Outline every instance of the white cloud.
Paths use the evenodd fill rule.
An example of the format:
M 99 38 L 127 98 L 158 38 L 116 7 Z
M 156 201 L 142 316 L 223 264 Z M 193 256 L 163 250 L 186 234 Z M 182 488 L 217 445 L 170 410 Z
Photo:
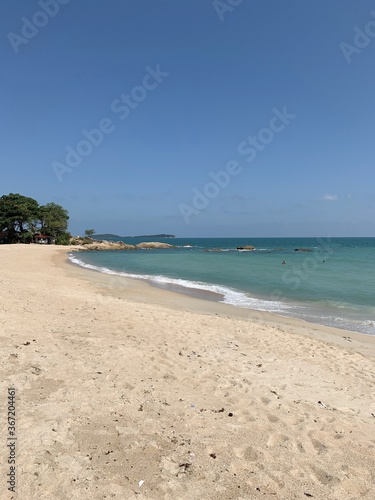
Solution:
M 322 199 L 325 201 L 337 201 L 339 199 L 338 195 L 326 193 L 323 197 Z

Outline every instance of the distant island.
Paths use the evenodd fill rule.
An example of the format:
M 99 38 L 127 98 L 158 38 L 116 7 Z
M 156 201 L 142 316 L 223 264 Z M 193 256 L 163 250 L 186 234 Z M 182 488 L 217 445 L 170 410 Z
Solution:
M 123 236 L 112 234 L 96 234 L 92 236 L 94 237 L 92 238 L 99 239 L 112 239 L 117 238 L 115 239 L 132 238 L 173 238 L 177 237 L 175 235 L 167 234 L 157 234 L 149 235 L 129 236 Z

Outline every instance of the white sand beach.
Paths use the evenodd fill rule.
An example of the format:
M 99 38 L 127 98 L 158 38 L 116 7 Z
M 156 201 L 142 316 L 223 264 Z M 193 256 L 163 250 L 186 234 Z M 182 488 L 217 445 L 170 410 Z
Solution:
M 266 499 L 373 500 L 375 495 L 375 338 L 199 299 L 156 288 L 140 281 L 118 278 L 78 268 L 67 262 L 68 247 L 40 245 L 1 245 L 0 250 L 0 285 L 1 421 L 2 449 L 0 454 L 2 499 L 37 500 L 69 499 L 228 500 Z M 7 389 L 15 387 L 17 424 L 16 493 L 7 491 Z

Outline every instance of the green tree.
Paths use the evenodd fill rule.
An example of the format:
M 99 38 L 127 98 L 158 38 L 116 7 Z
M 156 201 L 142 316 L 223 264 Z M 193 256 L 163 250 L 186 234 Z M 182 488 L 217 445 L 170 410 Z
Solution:
M 8 242 L 13 243 L 19 241 L 31 242 L 32 234 L 33 223 L 38 217 L 39 206 L 37 200 L 17 194 L 10 193 L 9 195 L 4 195 L 0 197 L 0 230 L 8 233 Z
M 56 239 L 55 242 L 57 245 L 70 245 L 71 235 L 69 232 L 63 232 L 59 234 Z
M 67 232 L 69 216 L 67 210 L 61 206 L 54 203 L 49 203 L 45 205 L 40 207 L 39 210 L 40 232 L 50 237 L 55 240 L 60 236 L 64 234 L 68 234 Z
M 17 194 L 10 193 L 9 195 L 4 195 L 0 197 L 0 232 L 6 233 L 8 243 L 18 242 L 29 243 L 35 240 L 35 236 L 39 231 L 54 240 L 59 244 L 65 244 L 69 243 L 70 235 L 67 230 L 69 217 L 68 212 L 61 206 L 54 203 L 49 203 L 41 207 L 36 200 Z
M 95 230 L 93 229 L 86 229 L 85 232 L 85 237 L 91 238 L 95 233 Z

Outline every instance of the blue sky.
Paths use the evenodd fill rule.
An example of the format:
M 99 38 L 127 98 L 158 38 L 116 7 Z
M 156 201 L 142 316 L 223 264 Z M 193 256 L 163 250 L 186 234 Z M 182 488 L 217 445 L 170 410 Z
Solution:
M 375 7 L 373 1 L 323 0 L 304 2 L 297 0 L 125 0 L 38 0 L 3 0 L 0 9 L 0 47 L 2 64 L 0 98 L 2 114 L 0 159 L 2 167 L 0 195 L 17 192 L 45 203 L 51 201 L 63 205 L 70 212 L 70 231 L 81 235 L 86 228 L 119 234 L 172 233 L 181 236 L 375 236 L 375 64 Z M 227 170 L 220 187 L 209 174 Z M 286 122 L 272 120 L 276 111 L 293 117 Z M 255 153 L 241 154 L 249 137 Z M 91 136 L 94 146 L 84 134 L 101 127 L 103 131 Z M 236 173 L 228 173 L 227 165 L 236 165 Z M 72 159 L 66 148 L 80 155 Z

